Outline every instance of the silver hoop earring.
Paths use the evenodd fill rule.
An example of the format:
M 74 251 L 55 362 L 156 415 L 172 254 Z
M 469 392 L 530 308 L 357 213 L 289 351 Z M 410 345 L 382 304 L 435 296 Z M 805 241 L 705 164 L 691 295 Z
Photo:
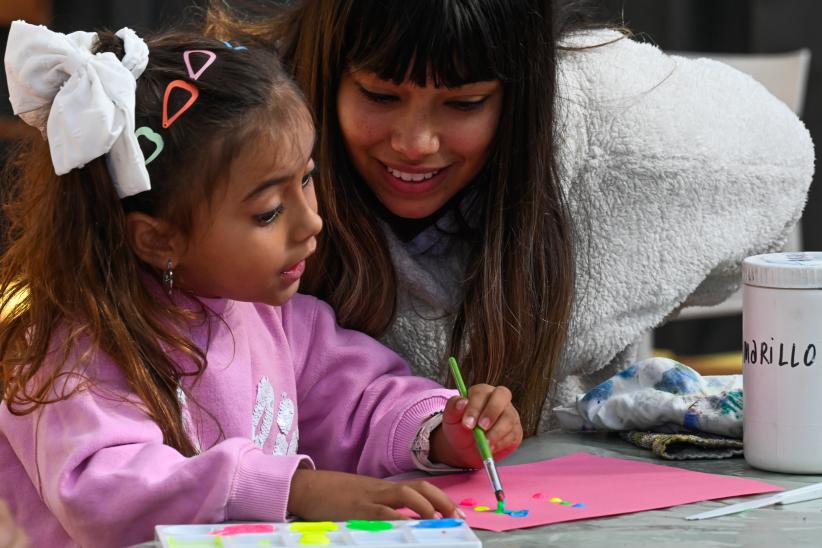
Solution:
M 170 258 L 167 262 L 167 267 L 163 274 L 162 281 L 163 287 L 170 298 L 172 295 L 174 280 L 173 262 Z

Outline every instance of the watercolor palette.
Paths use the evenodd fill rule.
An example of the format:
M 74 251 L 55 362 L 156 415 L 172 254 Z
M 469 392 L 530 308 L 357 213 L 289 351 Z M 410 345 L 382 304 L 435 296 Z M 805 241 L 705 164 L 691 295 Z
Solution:
M 164 548 L 250 547 L 269 546 L 347 546 L 443 548 L 481 548 L 481 543 L 469 526 L 461 519 L 439 519 L 434 520 L 376 521 L 353 520 L 346 522 L 239 523 L 231 524 L 175 525 L 160 525 L 155 528 L 158 544 Z

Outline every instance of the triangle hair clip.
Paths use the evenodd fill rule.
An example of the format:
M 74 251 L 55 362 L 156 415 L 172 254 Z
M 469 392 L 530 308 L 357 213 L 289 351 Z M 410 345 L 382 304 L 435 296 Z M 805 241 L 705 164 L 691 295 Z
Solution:
M 193 84 L 180 79 L 169 82 L 165 90 L 163 101 L 162 126 L 166 129 L 172 125 L 185 111 L 189 109 L 199 96 L 198 88 Z M 171 91 L 175 88 L 180 88 L 190 93 L 190 97 L 186 102 L 173 116 L 169 117 L 168 108 L 168 102 Z
M 214 52 L 207 50 L 187 50 L 183 52 L 183 58 L 189 77 L 193 80 L 198 80 L 203 73 L 216 59 L 216 55 Z M 191 54 L 201 54 L 206 56 L 206 59 L 200 68 L 195 72 L 192 67 L 191 62 Z

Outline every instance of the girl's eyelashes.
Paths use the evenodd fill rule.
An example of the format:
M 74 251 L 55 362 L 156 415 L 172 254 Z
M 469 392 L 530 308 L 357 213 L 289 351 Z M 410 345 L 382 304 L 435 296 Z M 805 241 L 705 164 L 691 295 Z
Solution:
M 461 111 L 469 111 L 476 110 L 482 107 L 486 101 L 488 97 L 483 97 L 482 99 L 467 101 L 450 101 L 448 104 L 454 108 Z
M 284 208 L 283 205 L 278 205 L 277 207 L 267 212 L 255 215 L 254 216 L 255 221 L 261 226 L 265 226 L 271 224 L 282 212 Z
M 284 210 L 284 206 L 280 204 L 272 210 L 259 214 L 253 216 L 257 224 L 261 226 L 265 226 L 274 222 Z M 305 188 L 312 183 L 314 177 L 318 171 L 318 166 L 316 166 L 309 173 L 305 174 L 301 180 L 301 188 Z
M 360 84 L 357 84 L 362 95 L 368 100 L 377 104 L 387 104 L 399 101 L 399 97 L 395 95 L 374 92 L 369 90 Z M 471 100 L 456 100 L 448 101 L 447 104 L 453 108 L 462 111 L 470 111 L 480 109 L 489 97 L 482 97 L 481 99 Z
M 313 180 L 316 176 L 318 172 L 318 167 L 316 164 L 313 169 L 308 173 L 303 176 L 301 183 L 301 187 L 304 188 L 308 186 Z
M 358 88 L 363 96 L 370 101 L 379 104 L 385 104 L 397 101 L 398 97 L 394 95 L 385 94 L 379 93 L 374 92 L 367 89 L 360 84 L 358 84 Z

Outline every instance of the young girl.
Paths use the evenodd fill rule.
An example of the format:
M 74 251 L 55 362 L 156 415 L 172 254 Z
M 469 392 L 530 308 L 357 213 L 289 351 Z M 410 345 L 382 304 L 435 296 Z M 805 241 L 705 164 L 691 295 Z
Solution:
M 553 406 L 566 405 L 630 363 L 641 335 L 684 306 L 720 302 L 738 286 L 741 259 L 779 247 L 800 215 L 813 171 L 814 153 L 808 133 L 793 113 L 751 78 L 717 62 L 674 58 L 613 30 L 583 25 L 584 17 L 569 0 L 300 0 L 280 4 L 224 0 L 211 2 L 211 32 L 237 36 L 243 30 L 276 45 L 318 116 L 319 201 L 327 223 L 302 289 L 331 303 L 342 325 L 374 335 L 408 359 L 416 372 L 444 381 L 443 356 L 457 355 L 470 380 L 510 386 L 527 433 L 553 427 Z
M 412 377 L 401 359 L 365 335 L 337 328 L 330 307 L 313 298 L 295 295 L 306 259 L 313 253 L 320 228 L 312 180 L 314 135 L 311 117 L 298 90 L 283 73 L 273 55 L 232 42 L 225 43 L 184 34 L 165 34 L 145 43 L 131 31 L 63 35 L 16 21 L 9 35 L 6 64 L 13 109 L 47 136 L 30 142 L 13 161 L 7 249 L 0 263 L 0 346 L 3 404 L 0 408 L 0 499 L 7 499 L 36 546 L 120 546 L 151 539 L 154 524 L 286 519 L 288 513 L 310 520 L 399 518 L 396 508 L 407 507 L 425 517 L 460 513 L 443 493 L 426 482 L 397 484 L 374 478 L 416 468 L 479 465 L 471 427 L 484 427 L 498 459 L 513 451 L 522 436 L 508 390 L 478 384 L 465 400 L 425 379 Z

